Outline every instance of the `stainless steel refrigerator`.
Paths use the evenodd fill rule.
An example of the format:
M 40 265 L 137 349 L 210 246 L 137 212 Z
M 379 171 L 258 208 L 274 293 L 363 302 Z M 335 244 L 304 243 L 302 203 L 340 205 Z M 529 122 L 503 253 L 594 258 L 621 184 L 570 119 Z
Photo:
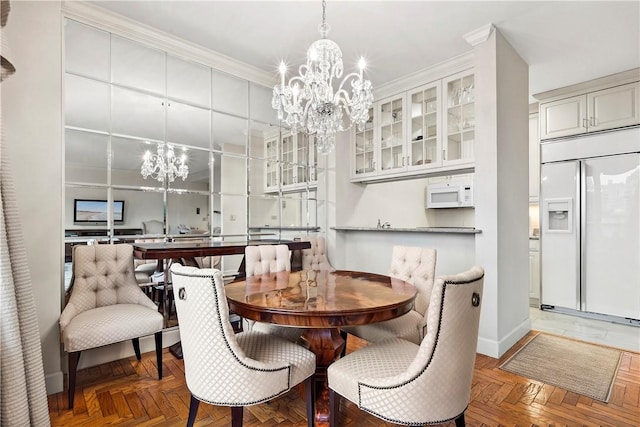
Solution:
M 619 152 L 637 146 L 640 133 L 636 130 L 588 137 L 563 142 L 557 147 L 548 147 L 552 155 L 545 156 L 544 145 L 542 155 L 549 160 L 541 166 L 541 286 L 541 305 L 545 308 L 606 315 L 633 322 L 640 319 L 640 154 L 636 152 L 616 153 L 609 155 L 592 155 L 606 152 L 607 144 Z

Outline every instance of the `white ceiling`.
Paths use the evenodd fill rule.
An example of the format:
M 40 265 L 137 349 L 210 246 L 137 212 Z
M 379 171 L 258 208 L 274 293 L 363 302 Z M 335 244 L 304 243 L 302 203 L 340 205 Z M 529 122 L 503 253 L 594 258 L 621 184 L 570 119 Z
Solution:
M 368 75 L 375 87 L 471 50 L 462 36 L 489 23 L 494 24 L 530 66 L 530 95 L 611 74 L 640 66 L 640 1 L 572 1 L 568 2 L 514 1 L 389 1 L 329 1 L 327 5 L 327 22 L 333 27 L 329 35 L 342 48 L 346 71 L 354 70 L 359 56 L 364 55 L 368 62 Z M 278 62 L 282 59 L 295 68 L 304 61 L 307 47 L 320 36 L 317 30 L 322 10 L 320 1 L 92 1 L 100 6 L 178 37 L 234 58 L 276 75 Z

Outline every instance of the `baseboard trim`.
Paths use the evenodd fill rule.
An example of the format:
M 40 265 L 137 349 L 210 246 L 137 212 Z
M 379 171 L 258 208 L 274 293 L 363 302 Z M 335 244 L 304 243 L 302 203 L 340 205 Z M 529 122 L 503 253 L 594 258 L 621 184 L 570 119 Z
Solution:
M 498 341 L 482 337 L 478 337 L 477 352 L 494 358 L 499 358 L 504 354 L 516 343 L 531 330 L 531 320 L 529 317 L 509 332 L 508 334 Z
M 64 391 L 64 375 L 62 371 L 58 371 L 51 374 L 45 375 L 45 383 L 46 391 L 47 395 L 55 394 Z

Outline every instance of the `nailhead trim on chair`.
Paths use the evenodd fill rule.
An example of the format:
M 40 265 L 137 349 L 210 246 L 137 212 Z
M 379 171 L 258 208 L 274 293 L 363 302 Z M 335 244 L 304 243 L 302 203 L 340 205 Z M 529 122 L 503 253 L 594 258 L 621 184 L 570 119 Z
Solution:
M 172 274 L 185 277 L 204 278 L 210 279 L 215 297 L 216 305 L 216 311 L 218 314 L 218 326 L 222 336 L 228 349 L 239 364 L 244 367 L 254 371 L 265 372 L 276 372 L 285 370 L 288 372 L 287 379 L 287 388 L 275 394 L 264 399 L 248 402 L 237 403 L 235 406 L 246 406 L 260 403 L 271 400 L 276 397 L 288 391 L 291 387 L 290 383 L 291 379 L 291 367 L 289 366 L 283 368 L 265 369 L 259 369 L 246 364 L 240 360 L 232 349 L 222 328 L 222 321 L 219 316 L 220 310 L 218 294 L 215 284 L 214 276 L 206 275 L 196 275 L 172 272 Z M 202 398 L 192 393 L 198 400 L 211 404 L 216 405 L 234 406 L 232 403 L 226 402 L 217 402 Z
M 360 382 L 358 384 L 358 400 L 361 401 L 361 388 L 366 387 L 378 390 L 383 390 L 399 388 L 414 381 L 420 376 L 426 372 L 432 361 L 435 353 L 438 347 L 442 320 L 442 314 L 439 317 L 438 322 L 436 336 L 433 348 L 426 365 L 416 376 L 409 380 L 393 386 L 387 387 L 373 386 Z M 418 426 L 425 425 L 425 423 L 408 423 L 402 420 L 397 420 L 386 417 L 374 411 L 362 406 L 358 403 L 359 408 L 384 420 L 395 423 L 412 426 Z M 447 293 L 448 285 L 462 285 L 474 282 L 483 278 L 484 274 L 476 279 L 461 282 L 445 281 L 443 285 L 443 293 L 440 305 L 440 312 L 442 312 Z M 458 418 L 463 412 L 454 417 L 427 423 L 428 424 L 437 424 L 446 422 Z

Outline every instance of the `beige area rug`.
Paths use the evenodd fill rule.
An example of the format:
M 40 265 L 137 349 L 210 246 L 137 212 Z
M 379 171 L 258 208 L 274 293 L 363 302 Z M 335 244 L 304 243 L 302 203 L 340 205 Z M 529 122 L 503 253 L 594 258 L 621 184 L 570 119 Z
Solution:
M 546 334 L 538 334 L 510 358 L 500 366 L 501 369 L 595 399 L 604 402 L 608 402 L 622 353 L 618 350 L 599 346 Z

